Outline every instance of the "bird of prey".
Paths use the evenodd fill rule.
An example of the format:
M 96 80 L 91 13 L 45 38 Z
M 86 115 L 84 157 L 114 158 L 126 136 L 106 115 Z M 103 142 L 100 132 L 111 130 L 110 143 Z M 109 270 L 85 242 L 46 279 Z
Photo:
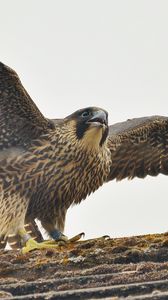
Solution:
M 131 179 L 135 177 L 143 178 L 147 175 L 155 176 L 160 173 L 168 174 L 168 118 L 156 116 L 134 119 L 108 127 L 108 113 L 101 108 L 91 107 L 81 109 L 61 120 L 51 120 L 44 117 L 38 109 L 22 85 L 17 74 L 11 69 L 0 62 L 0 220 L 0 239 L 3 244 L 10 235 L 18 235 L 24 246 L 23 253 L 35 249 L 55 247 L 49 242 L 36 242 L 26 231 L 24 227 L 24 221 L 31 221 L 37 218 L 53 240 L 66 240 L 63 231 L 67 209 L 73 204 L 78 204 L 92 192 L 96 190 L 104 183 L 114 179 L 120 180 L 126 178 Z

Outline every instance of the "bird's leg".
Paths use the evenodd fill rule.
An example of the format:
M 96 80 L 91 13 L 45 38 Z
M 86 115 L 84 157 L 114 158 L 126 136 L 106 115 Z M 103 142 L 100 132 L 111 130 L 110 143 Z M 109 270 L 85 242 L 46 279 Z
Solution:
M 18 235 L 20 236 L 22 243 L 25 246 L 22 249 L 22 253 L 24 254 L 33 250 L 41 249 L 58 248 L 59 246 L 55 244 L 56 245 L 44 242 L 39 243 L 34 240 L 26 231 L 25 229 L 21 229 L 18 231 Z
M 77 241 L 81 239 L 84 235 L 84 233 L 83 232 L 69 239 L 67 239 L 69 238 L 60 231 L 56 229 L 55 229 L 51 232 L 49 232 L 50 237 L 51 235 L 52 240 L 48 240 L 42 243 L 51 244 L 49 245 L 57 243 L 60 245 L 64 245 L 72 243 Z
M 50 236 L 56 241 L 62 241 L 66 243 L 76 242 L 77 241 L 81 239 L 82 236 L 83 238 L 84 234 L 83 232 L 69 239 L 68 238 L 67 236 L 66 236 L 61 232 L 56 229 L 54 230 L 51 232 L 50 231 Z
M 65 219 L 65 215 L 62 214 L 61 217 L 61 219 L 57 220 L 57 222 L 56 224 L 52 222 L 52 221 L 48 219 L 49 220 L 41 220 L 41 224 L 48 234 L 52 239 L 50 240 L 46 240 L 45 243 L 48 244 L 53 244 L 57 243 L 59 245 L 64 245 L 75 242 L 81 239 L 82 236 L 84 236 L 84 233 L 81 233 L 77 235 L 70 239 L 68 239 L 68 237 L 62 233 L 62 232 L 64 228 Z M 57 227 L 58 225 L 58 229 Z
M 19 235 L 17 234 L 10 234 L 6 239 L 6 240 L 3 238 L 0 239 L 0 249 L 6 248 L 5 247 L 7 242 L 13 250 L 20 249 L 24 243 L 24 241 L 22 244 L 22 242 Z M 25 223 L 24 227 L 26 230 L 27 234 L 31 235 L 32 238 L 38 242 L 42 242 L 43 240 L 43 238 L 41 234 L 35 221 L 35 220 L 31 219 L 33 220 L 26 220 L 26 225 Z
M 65 235 L 60 231 L 56 229 L 52 230 L 54 231 L 49 232 L 49 234 L 54 241 L 60 241 L 67 242 L 68 241 L 68 237 Z

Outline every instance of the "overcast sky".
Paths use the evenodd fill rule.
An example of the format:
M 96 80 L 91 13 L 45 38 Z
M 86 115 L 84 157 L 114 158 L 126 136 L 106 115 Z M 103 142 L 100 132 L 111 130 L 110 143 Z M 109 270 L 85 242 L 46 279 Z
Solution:
M 44 115 L 53 118 L 63 117 L 82 107 L 89 106 L 99 106 L 106 109 L 109 113 L 110 124 L 134 117 L 153 115 L 168 115 L 168 1 L 158 0 L 58 0 L 14 0 L 0 0 L 0 60 L 15 69 L 19 75 L 25 87 Z M 155 178 L 148 178 L 144 180 L 136 179 L 130 182 L 126 180 L 119 183 L 111 182 L 105 185 L 79 205 L 72 208 L 68 212 L 65 232 L 69 237 L 82 231 L 86 232 L 86 238 L 108 234 L 113 237 L 166 231 L 168 227 L 168 198 L 167 194 L 168 184 L 168 178 L 161 175 Z

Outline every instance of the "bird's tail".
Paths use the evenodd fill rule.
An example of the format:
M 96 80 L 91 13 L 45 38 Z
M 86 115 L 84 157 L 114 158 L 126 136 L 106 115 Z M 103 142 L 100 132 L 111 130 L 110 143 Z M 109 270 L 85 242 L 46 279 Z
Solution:
M 43 241 L 43 238 L 41 233 L 39 229 L 37 224 L 36 224 L 35 220 L 30 220 L 24 223 L 26 224 L 24 226 L 27 233 L 31 235 L 32 238 L 36 240 L 36 241 L 40 243 L 41 242 Z

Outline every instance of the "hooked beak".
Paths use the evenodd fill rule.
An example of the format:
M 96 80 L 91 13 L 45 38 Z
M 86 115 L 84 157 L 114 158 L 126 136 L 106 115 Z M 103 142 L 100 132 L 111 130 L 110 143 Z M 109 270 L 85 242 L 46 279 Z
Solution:
M 100 110 L 93 113 L 95 114 L 86 122 L 89 124 L 93 124 L 95 126 L 103 126 L 107 127 L 108 125 L 108 116 L 106 112 L 102 110 Z

